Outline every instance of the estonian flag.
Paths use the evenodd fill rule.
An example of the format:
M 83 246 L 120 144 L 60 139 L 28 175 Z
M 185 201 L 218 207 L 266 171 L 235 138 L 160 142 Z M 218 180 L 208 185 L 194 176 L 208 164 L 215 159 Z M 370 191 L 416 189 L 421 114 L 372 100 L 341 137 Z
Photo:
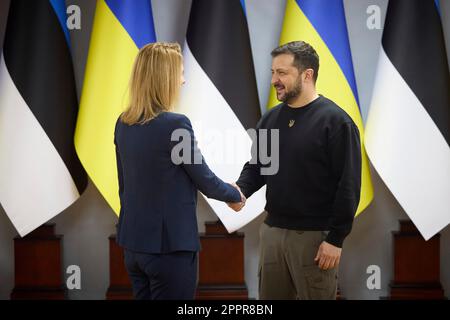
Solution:
M 220 178 L 228 182 L 237 181 L 243 165 L 250 157 L 251 139 L 246 130 L 255 127 L 260 117 L 260 111 L 249 35 L 244 6 L 239 0 L 216 1 L 204 0 L 193 0 L 190 15 L 184 51 L 185 83 L 177 110 L 187 115 L 191 121 L 207 163 Z M 264 188 L 248 199 L 239 216 L 223 203 L 212 199 L 206 199 L 230 233 L 241 227 L 263 212 L 265 201 Z
M 38 0 L 34 1 L 14 0 L 10 5 L 3 50 L 0 60 L 0 201 L 5 211 L 20 235 L 24 236 L 71 205 L 85 189 L 87 181 L 85 174 L 75 152 L 73 140 L 78 107 L 71 56 L 69 33 L 66 26 L 66 8 L 63 0 Z
M 370 159 L 382 179 L 426 240 L 432 237 L 450 222 L 449 202 L 450 188 L 450 81 L 441 22 L 435 1 L 431 0 L 397 0 L 389 2 L 383 35 L 372 101 L 366 127 L 366 148 Z

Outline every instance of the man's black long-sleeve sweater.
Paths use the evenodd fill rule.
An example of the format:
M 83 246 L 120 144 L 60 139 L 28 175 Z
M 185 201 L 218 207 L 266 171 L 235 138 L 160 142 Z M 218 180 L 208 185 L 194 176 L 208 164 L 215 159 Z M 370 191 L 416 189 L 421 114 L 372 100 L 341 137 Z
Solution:
M 268 214 L 265 222 L 270 226 L 298 230 L 329 230 L 326 241 L 336 246 L 341 247 L 345 238 L 351 231 L 354 216 L 359 203 L 361 180 L 361 150 L 359 130 L 347 113 L 329 99 L 321 96 L 303 107 L 293 108 L 283 103 L 269 111 L 262 117 L 257 126 L 257 142 L 262 140 L 259 129 L 279 129 L 279 171 L 272 175 L 261 175 L 261 168 L 272 164 L 262 164 L 259 157 L 245 164 L 237 183 L 247 198 L 266 184 L 266 210 Z M 276 142 L 269 139 L 267 150 L 271 150 L 270 144 Z

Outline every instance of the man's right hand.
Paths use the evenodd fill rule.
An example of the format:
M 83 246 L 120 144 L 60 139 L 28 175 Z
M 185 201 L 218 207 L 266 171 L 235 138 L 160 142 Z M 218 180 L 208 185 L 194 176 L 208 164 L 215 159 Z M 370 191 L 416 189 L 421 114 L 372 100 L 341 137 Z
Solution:
M 231 185 L 236 188 L 239 192 L 241 196 L 241 202 L 231 203 L 227 203 L 228 206 L 232 209 L 237 212 L 241 210 L 245 205 L 246 199 L 242 192 L 237 184 L 233 183 Z

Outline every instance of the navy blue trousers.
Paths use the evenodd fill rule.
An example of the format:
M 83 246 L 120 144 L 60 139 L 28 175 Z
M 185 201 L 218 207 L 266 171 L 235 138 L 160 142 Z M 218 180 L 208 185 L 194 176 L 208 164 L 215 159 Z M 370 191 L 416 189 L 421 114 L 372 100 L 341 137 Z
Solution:
M 194 299 L 197 282 L 197 265 L 198 263 L 197 252 L 187 251 L 180 251 L 164 254 L 152 254 L 135 252 L 124 248 L 124 255 L 125 265 L 132 284 L 134 299 L 141 300 L 190 300 Z

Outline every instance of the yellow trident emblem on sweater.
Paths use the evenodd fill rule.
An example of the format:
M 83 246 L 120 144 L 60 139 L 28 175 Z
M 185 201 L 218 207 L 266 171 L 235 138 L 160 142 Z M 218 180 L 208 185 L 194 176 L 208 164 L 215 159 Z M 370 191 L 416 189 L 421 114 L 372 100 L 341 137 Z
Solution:
M 290 126 L 288 127 L 292 127 L 294 125 L 295 121 L 296 120 L 290 120 L 288 125 Z

